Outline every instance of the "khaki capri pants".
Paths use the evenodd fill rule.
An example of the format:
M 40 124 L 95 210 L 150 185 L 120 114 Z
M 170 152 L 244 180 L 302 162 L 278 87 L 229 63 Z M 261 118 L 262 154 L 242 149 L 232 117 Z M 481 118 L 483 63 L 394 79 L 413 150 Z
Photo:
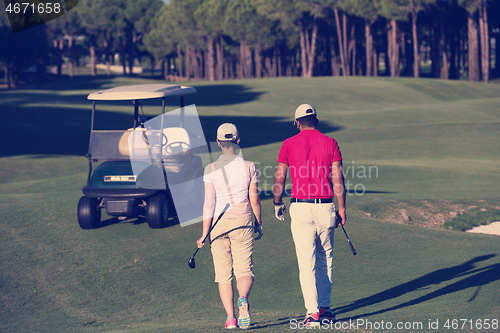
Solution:
M 252 256 L 253 250 L 253 223 L 251 218 L 240 218 L 236 219 L 221 219 L 213 229 L 211 233 L 211 250 L 213 257 L 215 272 L 215 282 L 225 284 L 232 284 L 233 272 L 236 279 L 243 276 L 249 276 L 254 277 L 252 268 L 253 266 Z

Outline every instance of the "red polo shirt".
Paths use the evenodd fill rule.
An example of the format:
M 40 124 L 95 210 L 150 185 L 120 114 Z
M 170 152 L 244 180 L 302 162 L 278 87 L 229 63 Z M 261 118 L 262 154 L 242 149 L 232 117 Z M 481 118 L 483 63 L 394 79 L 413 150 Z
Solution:
M 283 163 L 288 165 L 292 181 L 292 197 L 300 199 L 329 198 L 334 198 L 333 186 L 331 176 L 333 162 L 343 160 L 337 142 L 333 138 L 329 137 L 315 129 L 313 130 L 303 130 L 298 134 L 284 141 L 279 154 L 278 162 Z

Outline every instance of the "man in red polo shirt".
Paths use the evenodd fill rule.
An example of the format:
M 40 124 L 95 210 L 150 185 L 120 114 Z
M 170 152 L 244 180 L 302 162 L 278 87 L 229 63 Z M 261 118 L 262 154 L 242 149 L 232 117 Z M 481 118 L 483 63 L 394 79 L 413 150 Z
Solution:
M 345 204 L 346 194 L 342 169 L 342 157 L 336 140 L 323 134 L 316 129 L 318 122 L 316 109 L 308 104 L 302 104 L 295 110 L 295 124 L 299 130 L 298 134 L 284 141 L 279 154 L 278 163 L 273 189 L 276 219 L 284 220 L 285 205 L 281 202 L 288 169 L 292 180 L 292 196 L 290 210 L 292 235 L 295 245 L 299 269 L 299 278 L 307 313 L 304 324 L 308 326 L 318 326 L 325 321 L 331 322 L 335 321 L 335 316 L 330 309 L 330 301 L 332 282 L 333 237 L 338 214 L 340 223 L 344 224 L 346 220 L 346 211 Z M 338 203 L 338 212 L 336 212 L 334 196 Z

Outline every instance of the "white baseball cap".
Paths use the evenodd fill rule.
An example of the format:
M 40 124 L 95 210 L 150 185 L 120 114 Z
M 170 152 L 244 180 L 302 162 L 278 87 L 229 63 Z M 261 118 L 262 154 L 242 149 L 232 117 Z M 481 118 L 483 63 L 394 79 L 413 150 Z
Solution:
M 317 115 L 316 109 L 312 106 L 309 104 L 302 104 L 296 109 L 295 114 L 295 120 L 296 120 L 303 117 L 311 115 Z
M 235 125 L 230 123 L 225 123 L 221 125 L 220 125 L 217 131 L 217 139 L 220 141 L 236 141 L 239 137 L 238 131 Z

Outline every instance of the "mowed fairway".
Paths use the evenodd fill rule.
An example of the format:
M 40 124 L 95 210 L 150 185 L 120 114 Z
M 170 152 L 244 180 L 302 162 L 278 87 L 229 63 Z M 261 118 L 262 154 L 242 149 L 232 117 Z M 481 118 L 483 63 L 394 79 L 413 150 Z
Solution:
M 500 236 L 462 233 L 449 230 L 394 223 L 378 217 L 394 202 L 424 207 L 443 203 L 473 205 L 483 202 L 500 207 L 500 85 L 432 80 L 349 77 L 337 78 L 283 78 L 214 82 L 190 82 L 199 92 L 186 98 L 187 104 L 196 104 L 207 141 L 215 141 L 216 128 L 223 122 L 233 122 L 239 127 L 244 158 L 254 161 L 258 167 L 263 210 L 264 237 L 255 243 L 254 260 L 255 283 L 250 299 L 252 318 L 251 329 L 260 332 L 291 332 L 305 315 L 288 215 L 284 223 L 275 219 L 270 195 L 277 157 L 282 141 L 295 134 L 292 115 L 299 104 L 310 103 L 316 107 L 320 121 L 319 130 L 337 139 L 343 155 L 346 180 L 349 185 L 347 231 L 358 253 L 353 257 L 341 229 L 335 234 L 334 281 L 331 306 L 347 332 L 441 332 L 466 331 L 479 332 L 500 330 Z M 142 220 L 135 219 L 119 222 L 103 214 L 104 227 L 94 230 L 80 230 L 76 216 L 77 203 L 87 179 L 88 167 L 85 157 L 89 138 L 91 105 L 85 98 L 92 91 L 124 84 L 152 83 L 148 80 L 103 77 L 95 78 L 83 77 L 48 83 L 36 88 L 0 92 L 0 107 L 3 119 L 0 154 L 0 332 L 219 332 L 224 325 L 225 315 L 214 279 L 212 259 L 208 247 L 196 255 L 196 269 L 191 270 L 187 263 L 201 234 L 201 224 L 153 230 Z M 132 107 L 124 109 L 109 105 L 104 107 L 100 120 L 101 128 L 126 128 L 132 125 Z M 171 100 L 168 109 L 177 108 L 177 100 Z

